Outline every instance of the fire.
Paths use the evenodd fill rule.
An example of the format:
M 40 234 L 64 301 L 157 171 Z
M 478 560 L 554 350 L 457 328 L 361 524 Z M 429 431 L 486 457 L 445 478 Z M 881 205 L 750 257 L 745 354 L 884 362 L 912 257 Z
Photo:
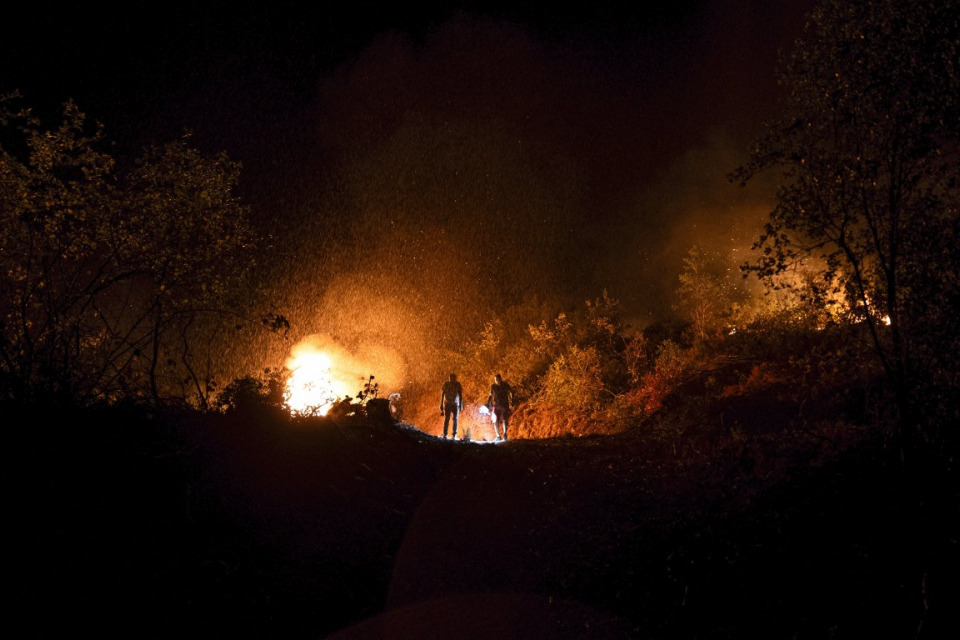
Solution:
M 399 388 L 406 372 L 402 358 L 395 351 L 375 343 L 358 344 L 349 349 L 338 341 L 326 335 L 315 334 L 306 337 L 292 348 L 285 365 L 290 374 L 287 381 L 285 392 L 286 404 L 291 413 L 303 415 L 326 415 L 334 404 L 346 398 L 355 399 L 359 393 L 365 391 L 365 386 L 375 374 L 378 391 L 385 393 Z
M 357 389 L 351 389 L 348 384 L 337 378 L 332 359 L 328 354 L 309 345 L 302 345 L 293 351 L 285 366 L 291 371 L 286 388 L 286 401 L 291 412 L 296 413 L 316 415 L 325 415 L 336 401 L 346 396 L 350 396 Z

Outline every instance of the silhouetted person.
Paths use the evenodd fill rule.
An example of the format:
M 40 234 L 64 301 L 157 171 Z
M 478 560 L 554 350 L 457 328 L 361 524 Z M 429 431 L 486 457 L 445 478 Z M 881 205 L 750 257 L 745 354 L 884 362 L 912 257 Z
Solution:
M 452 417 L 452 433 L 453 439 L 456 439 L 458 427 L 458 418 L 459 412 L 463 410 L 463 390 L 461 384 L 457 381 L 456 374 L 451 373 L 448 381 L 444 382 L 441 389 L 440 406 L 441 413 L 444 417 L 443 437 L 447 438 L 449 424 Z
M 497 440 L 508 440 L 507 432 L 512 408 L 513 394 L 510 385 L 504 381 L 499 373 L 495 375 L 494 382 L 491 386 L 490 394 L 488 398 L 487 404 L 490 408 L 493 415 L 493 421 Z

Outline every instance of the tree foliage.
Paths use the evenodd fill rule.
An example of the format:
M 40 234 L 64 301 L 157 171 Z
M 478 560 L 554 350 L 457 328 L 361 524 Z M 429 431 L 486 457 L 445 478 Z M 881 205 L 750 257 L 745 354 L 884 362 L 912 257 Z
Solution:
M 597 406 L 604 397 L 611 398 L 630 384 L 630 374 L 627 364 L 627 341 L 620 318 L 621 312 L 620 303 L 604 291 L 595 299 L 585 301 L 584 306 L 568 314 L 561 311 L 551 323 L 546 321 L 528 327 L 535 351 L 548 366 L 536 387 L 541 399 L 564 407 L 588 408 Z
M 280 415 L 288 415 L 285 410 L 285 391 L 288 373 L 280 369 L 265 369 L 257 376 L 247 375 L 236 378 L 226 385 L 216 396 L 217 408 L 223 411 L 247 414 L 257 411 L 268 411 Z
M 744 295 L 717 255 L 712 255 L 700 245 L 693 245 L 683 261 L 684 268 L 679 277 L 680 284 L 677 291 L 679 302 L 676 308 L 689 323 L 695 340 L 701 342 L 719 334 L 733 318 L 737 304 L 743 300 Z
M 551 406 L 562 409 L 588 410 L 597 408 L 602 400 L 604 387 L 601 374 L 601 362 L 596 347 L 581 348 L 573 344 L 567 352 L 560 355 L 554 360 L 542 381 L 541 400 Z
M 751 161 L 734 175 L 743 181 L 766 169 L 782 170 L 781 187 L 766 230 L 756 245 L 763 253 L 749 268 L 768 279 L 804 262 L 820 266 L 821 294 L 843 293 L 872 337 L 876 352 L 899 396 L 902 410 L 909 413 L 912 391 L 923 378 L 955 367 L 942 354 L 956 351 L 955 324 L 944 309 L 957 308 L 960 288 L 960 190 L 960 146 L 960 4 L 954 0 L 877 0 L 856 3 L 823 0 L 813 12 L 804 38 L 784 69 L 781 81 L 786 90 L 785 117 L 759 141 Z
M 240 167 L 223 155 L 207 157 L 189 145 L 187 138 L 148 148 L 132 162 L 124 162 L 107 153 L 103 127 L 90 125 L 75 103 L 66 103 L 60 124 L 48 129 L 12 95 L 0 101 L 0 264 L 0 374 L 7 396 L 54 393 L 81 400 L 182 393 L 184 381 L 205 398 L 203 376 L 195 372 L 196 350 L 203 342 L 196 332 L 210 328 L 203 318 L 213 312 L 222 312 L 250 265 L 251 232 L 247 223 L 247 211 L 234 194 Z

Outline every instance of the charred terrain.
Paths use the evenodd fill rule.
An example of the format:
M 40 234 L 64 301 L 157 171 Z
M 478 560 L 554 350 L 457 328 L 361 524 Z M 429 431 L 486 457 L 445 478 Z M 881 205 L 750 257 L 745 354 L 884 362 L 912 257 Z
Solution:
M 799 406 L 775 386 L 733 398 L 710 396 L 695 379 L 669 397 L 660 411 L 615 435 L 513 441 L 503 444 L 443 441 L 402 422 L 355 417 L 294 419 L 275 413 L 158 415 L 138 409 L 62 414 L 8 410 L 6 424 L 7 549 L 9 621 L 31 637 L 50 637 L 81 630 L 100 637 L 444 638 L 782 638 L 951 637 L 957 630 L 956 481 L 939 462 L 908 478 L 883 429 L 857 418 L 857 400 L 835 395 Z

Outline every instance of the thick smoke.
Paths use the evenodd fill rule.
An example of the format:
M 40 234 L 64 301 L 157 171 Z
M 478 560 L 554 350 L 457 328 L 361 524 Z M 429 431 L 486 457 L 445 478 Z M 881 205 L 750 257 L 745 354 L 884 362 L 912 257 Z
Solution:
M 250 204 L 265 239 L 256 266 L 270 314 L 283 313 L 292 325 L 287 340 L 263 341 L 252 330 L 228 335 L 220 352 L 238 374 L 284 364 L 292 346 L 310 334 L 325 334 L 352 354 L 375 345 L 396 354 L 404 383 L 434 383 L 446 354 L 459 352 L 487 319 L 534 298 L 555 314 L 609 290 L 637 326 L 670 314 L 682 257 L 693 243 L 715 247 L 740 262 L 766 209 L 765 196 L 737 191 L 725 178 L 741 161 L 763 122 L 775 116 L 777 48 L 789 49 L 811 3 L 707 0 L 660 7 L 623 3 L 616 9 L 549 7 L 497 3 L 472 15 L 445 8 L 400 5 L 372 13 L 362 8 L 305 5 L 294 11 L 271 5 L 238 12 L 192 7 L 190 21 L 167 13 L 149 26 L 121 14 L 106 22 L 77 11 L 43 16 L 45 29 L 12 33 L 0 43 L 10 68 L 0 75 L 4 90 L 22 89 L 29 100 L 44 94 L 55 108 L 71 97 L 127 149 L 192 132 L 191 140 L 206 151 L 224 151 L 243 164 L 242 197 Z
M 419 43 L 396 31 L 379 37 L 353 59 L 323 77 L 316 102 L 303 122 L 308 133 L 296 144 L 298 163 L 283 179 L 282 218 L 268 221 L 281 249 L 274 267 L 275 297 L 289 313 L 297 334 L 324 333 L 358 350 L 369 343 L 396 350 L 404 364 L 406 383 L 426 383 L 443 370 L 442 354 L 457 350 L 490 318 L 532 296 L 551 303 L 559 312 L 607 290 L 622 302 L 629 319 L 640 326 L 670 314 L 683 256 L 694 243 L 728 256 L 732 268 L 743 261 L 769 207 L 769 192 L 738 190 L 726 177 L 745 158 L 749 142 L 759 130 L 758 114 L 773 112 L 769 103 L 748 116 L 736 110 L 757 96 L 748 91 L 742 103 L 723 91 L 748 83 L 737 71 L 739 53 L 726 44 L 711 65 L 729 65 L 720 84 L 696 64 L 706 62 L 721 39 L 719 27 L 689 27 L 625 49 L 602 42 L 548 37 L 510 22 L 461 15 L 429 32 Z M 665 42 L 672 36 L 697 39 L 686 60 L 674 58 Z M 734 32 L 744 39 L 760 27 L 740 24 Z M 760 85 L 773 85 L 773 58 L 761 70 L 769 74 Z M 755 60 L 741 69 L 744 74 L 759 73 Z
M 729 175 L 745 157 L 746 152 L 724 132 L 715 131 L 703 146 L 690 149 L 664 170 L 656 182 L 638 198 L 631 211 L 618 225 L 622 232 L 615 242 L 616 249 L 606 254 L 606 260 L 600 268 L 611 275 L 610 292 L 622 302 L 633 323 L 640 326 L 671 317 L 684 259 L 691 248 L 697 246 L 720 258 L 734 277 L 743 278 L 739 267 L 752 259 L 752 247 L 762 230 L 773 201 L 774 186 L 768 176 L 759 178 L 745 188 L 729 179 Z M 756 287 L 756 280 L 745 281 L 745 286 Z

